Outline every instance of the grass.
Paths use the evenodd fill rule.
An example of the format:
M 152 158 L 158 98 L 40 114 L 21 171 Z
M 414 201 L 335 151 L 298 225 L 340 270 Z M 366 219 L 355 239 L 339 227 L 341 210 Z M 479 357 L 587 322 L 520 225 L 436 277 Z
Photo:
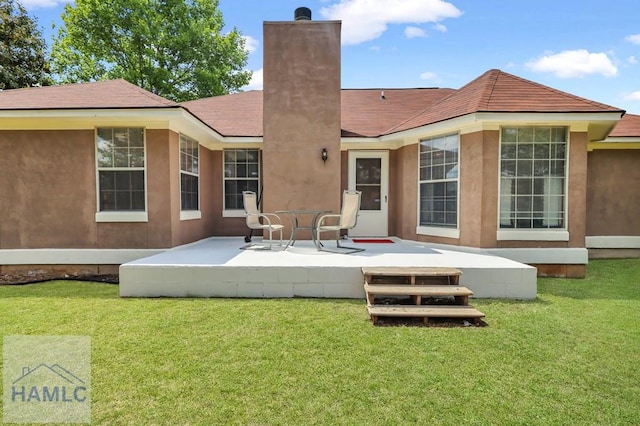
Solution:
M 434 424 L 453 425 L 526 424 L 631 425 L 640 423 L 640 260 L 592 260 L 584 280 L 540 279 L 536 301 L 476 300 L 472 303 L 486 314 L 487 327 L 452 328 L 372 327 L 362 300 L 279 299 L 275 300 L 225 299 L 119 299 L 115 285 L 62 281 L 23 286 L 0 286 L 1 335 L 90 335 L 92 340 L 92 419 L 94 424 L 173 424 L 177 425 L 246 424 Z

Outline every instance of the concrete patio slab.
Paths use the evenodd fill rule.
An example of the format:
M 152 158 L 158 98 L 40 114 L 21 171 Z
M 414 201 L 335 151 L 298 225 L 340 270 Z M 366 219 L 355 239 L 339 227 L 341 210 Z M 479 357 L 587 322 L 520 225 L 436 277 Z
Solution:
M 238 249 L 245 244 L 242 237 L 213 237 L 120 265 L 120 296 L 125 297 L 229 297 L 266 298 L 289 297 L 344 298 L 364 298 L 362 267 L 383 266 L 427 267 L 432 266 L 459 268 L 463 273 L 460 283 L 474 291 L 474 298 L 491 298 L 530 299 L 537 297 L 536 268 L 477 250 L 472 251 L 450 250 L 432 247 L 424 243 L 393 238 L 394 243 L 356 243 L 347 240 L 344 244 L 365 248 L 361 253 L 341 254 L 317 251 L 310 241 L 298 241 L 286 250 L 260 251 Z M 335 243 L 325 241 L 328 247 Z

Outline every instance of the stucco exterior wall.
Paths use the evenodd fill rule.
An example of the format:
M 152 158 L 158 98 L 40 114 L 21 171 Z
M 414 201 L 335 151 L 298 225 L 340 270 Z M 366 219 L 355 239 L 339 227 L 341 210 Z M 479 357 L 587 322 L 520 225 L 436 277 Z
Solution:
M 587 218 L 586 233 L 590 236 L 640 236 L 640 216 L 637 211 L 640 204 L 640 150 L 595 150 L 588 153 L 587 206 Z
M 298 21 L 294 22 L 264 22 L 264 53 L 263 178 L 264 188 L 263 211 L 272 211 L 290 209 L 322 209 L 339 211 L 341 199 L 340 111 L 341 107 L 340 88 L 340 21 Z M 324 147 L 328 152 L 328 159 L 325 164 L 321 159 L 321 151 Z
M 460 150 L 459 157 L 460 165 L 459 188 L 459 219 L 460 235 L 459 244 L 464 246 L 489 248 L 496 246 L 497 219 L 499 167 L 499 131 L 483 131 L 460 135 Z
M 180 194 L 179 137 L 177 133 L 166 130 L 146 130 L 146 173 L 148 222 L 128 223 L 96 222 L 97 198 L 95 159 L 95 132 L 91 130 L 45 131 L 0 131 L 0 181 L 9 183 L 0 186 L 0 249 L 74 248 L 79 249 L 107 248 L 112 249 L 127 248 L 131 249 L 166 248 L 194 241 L 214 234 L 216 225 L 224 232 L 229 232 L 228 222 L 216 224 L 215 217 L 221 216 L 222 183 L 220 178 L 216 185 L 212 184 L 213 176 L 220 175 L 221 165 L 216 166 L 214 153 L 201 146 L 201 205 L 202 219 L 180 221 Z M 217 157 L 221 163 L 221 155 L 218 151 Z M 230 219 L 232 223 L 242 219 Z
M 404 239 L 417 240 L 418 236 L 416 232 L 418 200 L 418 148 L 417 144 L 406 146 L 390 152 L 389 193 L 389 234 L 397 236 Z M 394 234 L 392 230 L 396 230 Z
M 76 131 L 0 131 L 0 218 L 0 249 L 61 247 L 65 248 L 92 248 L 97 246 L 98 236 L 94 218 L 96 205 L 94 131 L 90 130 Z

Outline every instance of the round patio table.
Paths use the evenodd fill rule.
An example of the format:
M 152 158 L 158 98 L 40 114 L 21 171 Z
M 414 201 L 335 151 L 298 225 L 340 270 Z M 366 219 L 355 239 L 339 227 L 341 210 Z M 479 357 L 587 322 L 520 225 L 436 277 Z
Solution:
M 295 244 L 296 240 L 296 232 L 299 230 L 310 230 L 312 240 L 315 246 L 317 246 L 316 237 L 316 233 L 317 221 L 320 215 L 332 212 L 329 210 L 280 210 L 275 212 L 278 214 L 286 214 L 290 218 L 292 227 L 290 239 L 285 247 L 285 249 Z M 300 218 L 306 216 L 310 216 L 310 222 L 301 224 Z

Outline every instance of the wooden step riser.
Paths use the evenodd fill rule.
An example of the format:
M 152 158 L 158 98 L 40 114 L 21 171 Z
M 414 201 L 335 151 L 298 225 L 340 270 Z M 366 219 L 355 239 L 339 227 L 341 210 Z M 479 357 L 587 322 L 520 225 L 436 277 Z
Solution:
M 452 295 L 444 296 L 435 296 L 413 295 L 386 295 L 387 297 L 402 298 L 410 297 L 414 305 L 421 305 L 423 298 L 446 297 L 453 297 L 453 301 L 456 306 L 464 306 L 469 304 L 469 296 L 450 296 Z M 366 294 L 366 298 L 368 306 L 375 304 L 376 296 L 382 297 L 383 295 Z
M 469 296 L 473 295 L 472 291 L 465 287 L 455 286 L 429 286 L 407 285 L 373 285 L 366 283 L 364 287 L 366 294 L 368 305 L 373 305 L 376 296 L 411 296 L 415 305 L 421 305 L 423 297 L 453 297 L 456 305 L 467 305 L 469 300 Z
M 458 285 L 459 283 L 458 277 L 414 277 L 410 277 L 378 276 L 371 276 L 364 279 L 371 284 L 377 285 L 378 284 L 403 285 Z
M 397 305 L 386 306 L 374 305 L 367 308 L 374 325 L 377 324 L 379 317 L 423 317 L 426 325 L 428 325 L 428 318 L 451 318 L 472 319 L 478 324 L 480 319 L 486 316 L 472 306 L 403 306 Z
M 466 287 L 458 286 L 446 286 L 448 285 L 434 286 L 406 285 L 381 285 L 365 283 L 364 288 L 366 292 L 370 294 L 389 295 L 407 295 L 440 296 L 472 296 L 474 292 Z

